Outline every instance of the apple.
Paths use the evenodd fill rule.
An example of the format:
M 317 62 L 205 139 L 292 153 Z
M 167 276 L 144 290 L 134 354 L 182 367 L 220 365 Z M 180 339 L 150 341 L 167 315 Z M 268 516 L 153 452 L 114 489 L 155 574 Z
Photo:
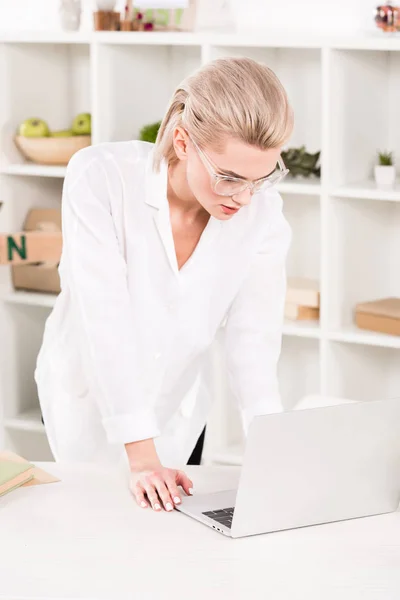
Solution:
M 46 137 L 50 136 L 50 131 L 48 126 L 46 122 L 38 118 L 30 118 L 21 123 L 18 130 L 19 135 L 22 136 L 31 138 Z
M 69 130 L 64 130 L 54 131 L 50 133 L 50 136 L 53 137 L 72 137 L 73 135 L 73 133 L 71 129 L 67 129 Z
M 73 121 L 72 126 L 72 131 L 73 135 L 91 135 L 91 113 L 82 113 L 77 115 Z

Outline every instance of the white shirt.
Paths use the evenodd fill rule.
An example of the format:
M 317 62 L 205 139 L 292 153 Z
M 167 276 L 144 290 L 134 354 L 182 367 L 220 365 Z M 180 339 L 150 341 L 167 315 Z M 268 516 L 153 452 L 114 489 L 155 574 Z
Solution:
M 193 254 L 182 268 L 178 269 L 167 201 L 167 166 L 164 162 L 158 175 L 152 168 L 153 144 L 136 141 L 101 144 L 82 150 L 70 160 L 64 184 L 62 204 L 63 250 L 59 270 L 62 290 L 47 321 L 35 375 L 49 442 L 56 459 L 104 460 L 121 452 L 124 443 L 153 438 L 163 463 L 186 463 L 207 420 L 212 400 L 207 379 L 202 375 L 208 351 L 219 328 L 224 322 L 226 358 L 231 386 L 241 408 L 245 433 L 253 416 L 282 410 L 277 381 L 277 362 L 280 354 L 286 282 L 285 261 L 292 233 L 282 213 L 282 200 L 275 189 L 255 195 L 250 203 L 229 220 L 224 221 L 211 217 Z M 194 407 L 189 410 L 184 406 L 191 394 L 195 394 Z

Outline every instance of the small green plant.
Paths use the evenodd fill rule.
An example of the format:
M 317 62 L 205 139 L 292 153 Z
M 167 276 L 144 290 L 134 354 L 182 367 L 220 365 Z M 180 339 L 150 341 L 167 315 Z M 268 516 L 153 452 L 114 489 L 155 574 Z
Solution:
M 309 177 L 311 176 L 320 177 L 321 171 L 319 164 L 320 155 L 320 151 L 313 154 L 307 152 L 305 146 L 302 146 L 298 148 L 289 148 L 285 151 L 282 151 L 282 158 L 285 164 L 290 170 L 290 175 L 293 177 L 299 176 L 304 177 Z
M 392 166 L 393 164 L 393 153 L 391 152 L 378 152 L 379 165 L 382 166 Z
M 158 131 L 161 125 L 161 121 L 157 121 L 157 122 L 149 124 L 143 126 L 139 133 L 139 138 L 141 141 L 152 142 L 150 143 L 155 143 L 157 137 Z

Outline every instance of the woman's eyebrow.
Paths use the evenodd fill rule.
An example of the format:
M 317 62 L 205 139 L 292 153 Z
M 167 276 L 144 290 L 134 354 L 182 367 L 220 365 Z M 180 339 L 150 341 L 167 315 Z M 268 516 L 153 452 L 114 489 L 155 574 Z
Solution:
M 245 180 L 247 181 L 247 178 L 236 173 L 232 171 L 226 171 L 222 169 L 219 169 L 219 174 L 224 175 L 230 176 Z M 272 174 L 275 170 L 275 167 L 271 172 L 264 176 L 254 181 L 259 181 L 267 177 Z
M 241 179 L 246 179 L 246 178 L 232 171 L 225 170 L 221 169 L 219 169 L 219 173 L 222 175 L 232 176 Z

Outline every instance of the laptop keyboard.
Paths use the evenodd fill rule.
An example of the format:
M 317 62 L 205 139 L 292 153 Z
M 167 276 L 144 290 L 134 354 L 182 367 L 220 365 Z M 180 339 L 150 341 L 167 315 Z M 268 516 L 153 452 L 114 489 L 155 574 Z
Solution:
M 210 518 L 227 527 L 227 528 L 231 528 L 234 510 L 234 507 L 231 508 L 221 509 L 213 511 L 203 512 L 202 514 Z

